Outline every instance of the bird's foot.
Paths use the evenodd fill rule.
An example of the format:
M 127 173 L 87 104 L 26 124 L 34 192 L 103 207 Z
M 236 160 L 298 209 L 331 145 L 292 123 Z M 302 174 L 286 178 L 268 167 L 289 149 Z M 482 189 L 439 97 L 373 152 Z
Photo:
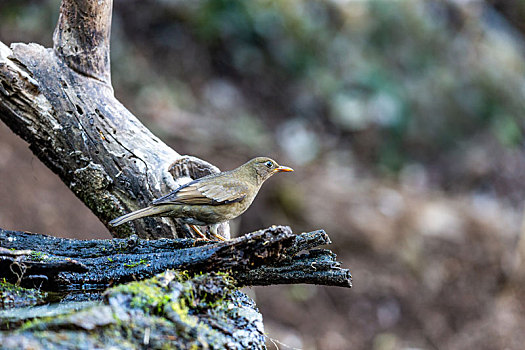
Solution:
M 212 224 L 210 227 L 210 231 L 211 235 L 217 239 L 217 240 L 222 241 L 227 241 L 228 239 L 218 234 L 218 229 L 220 225 L 221 224 Z
M 227 241 L 227 239 L 226 238 L 221 236 L 221 235 L 213 233 L 211 233 L 213 237 L 217 238 L 220 241 Z
M 192 224 L 188 224 L 188 225 L 200 238 L 197 239 L 207 240 L 210 240 L 207 236 L 202 233 L 196 226 Z
M 199 236 L 198 240 L 204 240 L 208 241 L 212 240 L 200 231 L 198 227 L 192 224 L 188 224 L 189 227 Z M 226 241 L 227 239 L 221 236 L 215 232 L 212 232 L 215 230 L 211 230 L 211 235 L 215 238 L 220 241 Z

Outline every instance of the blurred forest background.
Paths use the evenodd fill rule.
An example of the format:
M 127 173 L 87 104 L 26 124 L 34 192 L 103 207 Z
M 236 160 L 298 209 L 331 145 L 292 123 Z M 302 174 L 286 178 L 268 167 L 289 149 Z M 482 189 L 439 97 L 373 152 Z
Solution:
M 240 234 L 274 224 L 289 224 L 296 232 L 324 228 L 335 243 L 331 247 L 354 275 L 353 290 L 302 285 L 253 288 L 269 336 L 298 349 L 522 349 L 525 342 L 525 242 L 521 239 L 525 188 L 524 120 L 525 102 L 525 1 L 469 1 L 219 0 L 115 0 L 111 43 L 112 78 L 116 96 L 156 134 L 180 153 L 199 156 L 226 171 L 254 156 L 269 155 L 297 172 L 275 178 L 265 185 L 251 209 L 231 226 Z M 25 144 L 0 123 L 0 227 L 85 239 L 110 237 L 108 231 L 58 179 L 30 153 Z M 4 42 L 38 42 L 50 48 L 60 1 L 1 0 L 0 5 L 0 39 Z

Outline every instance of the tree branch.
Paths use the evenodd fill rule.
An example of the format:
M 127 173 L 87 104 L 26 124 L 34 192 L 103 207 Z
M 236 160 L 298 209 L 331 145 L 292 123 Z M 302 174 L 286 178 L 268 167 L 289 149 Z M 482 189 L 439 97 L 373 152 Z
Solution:
M 322 230 L 294 235 L 288 226 L 273 226 L 267 229 L 254 232 L 226 242 L 207 242 L 188 239 L 150 241 L 137 238 L 87 241 L 56 238 L 42 235 L 11 231 L 0 230 L 0 245 L 6 249 L 0 250 L 0 277 L 13 281 L 23 272 L 22 285 L 31 286 L 36 283 L 44 290 L 60 290 L 64 291 L 87 290 L 103 290 L 111 285 L 149 277 L 168 269 L 184 270 L 191 273 L 217 271 L 226 271 L 237 280 L 239 285 L 263 285 L 293 283 L 307 283 L 351 287 L 351 276 L 348 270 L 340 268 L 334 254 L 327 250 L 316 250 L 311 248 L 330 243 L 328 236 Z M 11 264 L 24 265 L 24 271 L 12 271 Z M 22 254 L 17 250 L 26 249 Z M 297 253 L 307 250 L 303 255 Z
M 210 164 L 193 157 L 182 157 L 150 132 L 114 97 L 109 74 L 109 35 L 111 19 L 111 1 L 63 0 L 59 19 L 54 35 L 54 50 L 47 49 L 37 44 L 13 44 L 10 48 L 0 42 L 0 118 L 17 134 L 27 141 L 34 154 L 56 174 L 94 213 L 105 224 L 117 216 L 149 205 L 151 201 L 175 189 L 185 182 L 191 180 L 190 176 L 199 176 L 219 170 Z M 114 236 L 123 237 L 135 234 L 143 238 L 192 236 L 186 227 L 169 218 L 147 218 L 109 229 Z M 221 228 L 224 236 L 229 237 L 229 228 L 227 224 Z
M 165 343 L 174 348 L 194 346 L 201 349 L 208 346 L 246 348 L 263 346 L 261 318 L 252 301 L 235 289 L 228 277 L 210 272 L 225 271 L 236 280 L 237 285 L 265 285 L 279 283 L 310 283 L 351 287 L 350 271 L 340 268 L 331 251 L 311 249 L 331 242 L 323 230 L 296 235 L 287 227 L 276 226 L 224 242 L 214 243 L 187 239 L 145 240 L 153 238 L 188 236 L 189 231 L 175 220 L 164 218 L 147 218 L 109 229 L 114 236 L 131 238 L 100 241 L 78 241 L 0 229 L 0 277 L 15 283 L 51 291 L 92 291 L 96 296 L 108 287 L 119 283 L 128 282 L 109 291 L 103 304 L 28 324 L 26 330 L 0 333 L 0 342 L 4 348 L 18 348 L 21 343 L 54 344 L 74 344 L 82 340 L 89 342 L 85 348 L 99 348 L 130 341 L 123 334 L 133 334 L 132 344 L 143 344 L 146 348 L 153 340 L 158 348 Z M 105 223 L 120 215 L 146 206 L 154 199 L 175 189 L 185 182 L 218 171 L 216 167 L 200 159 L 180 155 L 152 134 L 114 96 L 110 77 L 109 42 L 112 0 L 63 0 L 55 32 L 53 50 L 34 44 L 14 44 L 8 47 L 0 41 L 0 118 L 17 134 L 29 143 L 30 150 L 45 164 Z M 196 274 L 189 280 L 184 279 L 185 274 L 170 272 L 149 281 L 129 282 L 153 276 L 168 269 L 182 270 Z M 229 237 L 228 224 L 221 227 L 223 236 Z M 20 317 L 21 322 L 35 316 Z
M 53 38 L 55 53 L 75 72 L 98 80 L 110 86 L 111 82 L 110 75 L 110 34 L 111 24 L 112 0 L 97 1 L 87 0 L 64 0 L 61 5 L 59 17 Z

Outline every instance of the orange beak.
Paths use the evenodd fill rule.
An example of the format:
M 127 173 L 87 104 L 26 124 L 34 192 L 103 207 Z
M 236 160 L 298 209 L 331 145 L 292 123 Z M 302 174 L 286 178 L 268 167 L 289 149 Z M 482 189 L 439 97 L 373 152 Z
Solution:
M 284 166 L 280 166 L 274 170 L 276 171 L 274 172 L 293 172 L 294 170 L 292 168 Z

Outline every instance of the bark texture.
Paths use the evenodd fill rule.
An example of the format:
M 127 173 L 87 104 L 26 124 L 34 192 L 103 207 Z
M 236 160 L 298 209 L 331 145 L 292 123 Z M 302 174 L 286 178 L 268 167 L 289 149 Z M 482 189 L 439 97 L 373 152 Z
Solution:
M 146 240 L 137 238 L 85 241 L 58 238 L 32 233 L 0 230 L 0 282 L 0 296 L 5 310 L 0 310 L 0 342 L 5 349 L 70 349 L 114 348 L 119 349 L 162 349 L 166 348 L 189 349 L 265 349 L 264 329 L 261 316 L 252 300 L 238 290 L 240 285 L 262 285 L 286 283 L 307 283 L 351 287 L 351 278 L 349 270 L 342 269 L 331 251 L 311 248 L 330 243 L 328 236 L 321 230 L 294 235 L 289 227 L 273 226 L 229 241 L 216 243 L 183 239 Z M 19 306 L 47 303 L 50 299 L 61 300 L 60 304 L 23 308 Z M 38 286 L 38 296 L 34 289 L 26 290 L 5 281 L 31 287 Z
M 301 283 L 351 287 L 351 276 L 349 270 L 340 268 L 335 255 L 328 250 L 313 248 L 331 243 L 327 234 L 321 230 L 295 235 L 287 226 L 273 226 L 266 229 L 250 233 L 238 238 L 223 242 L 207 242 L 184 239 L 143 240 L 133 236 L 127 239 L 99 240 L 87 241 L 56 238 L 44 235 L 4 230 L 0 229 L 0 279 L 28 287 L 37 287 L 42 291 L 79 292 L 99 293 L 112 285 L 148 278 L 168 269 L 174 269 L 190 273 L 213 272 L 226 272 L 235 279 L 237 286 L 244 286 Z
M 39 306 L 29 309 L 14 309 L 0 312 L 0 343 L 2 349 L 183 349 L 265 349 L 264 329 L 261 315 L 257 310 L 253 301 L 235 288 L 231 280 L 227 276 L 214 273 L 190 276 L 169 270 L 153 278 L 139 282 L 132 282 L 109 289 L 104 295 L 101 301 L 69 303 L 52 306 Z

